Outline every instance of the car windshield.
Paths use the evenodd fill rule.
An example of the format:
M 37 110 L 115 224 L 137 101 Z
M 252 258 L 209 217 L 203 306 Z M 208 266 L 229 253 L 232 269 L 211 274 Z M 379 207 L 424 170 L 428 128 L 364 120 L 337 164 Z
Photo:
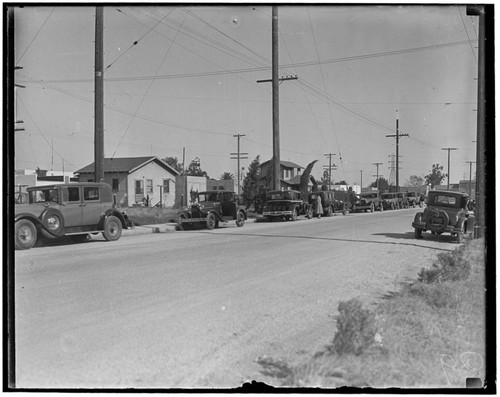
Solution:
M 217 201 L 217 192 L 207 192 L 205 193 L 199 193 L 198 196 L 198 202 L 203 203 L 201 202 L 213 201 Z
M 31 203 L 58 202 L 58 190 L 53 188 L 51 189 L 45 189 L 33 190 L 29 192 L 29 202 Z

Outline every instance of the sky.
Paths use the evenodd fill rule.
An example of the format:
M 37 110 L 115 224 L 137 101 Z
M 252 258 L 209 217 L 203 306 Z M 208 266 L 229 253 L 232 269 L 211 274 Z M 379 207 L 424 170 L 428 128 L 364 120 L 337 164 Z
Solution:
M 319 178 L 329 161 L 325 154 L 333 153 L 332 180 L 367 186 L 379 175 L 395 181 L 395 139 L 397 119 L 401 135 L 399 142 L 400 167 L 399 182 L 402 187 L 412 175 L 424 177 L 437 162 L 448 172 L 448 147 L 457 148 L 450 152 L 450 184 L 469 179 L 470 161 L 474 162 L 477 118 L 477 17 L 466 16 L 465 5 L 417 6 L 389 5 L 310 5 L 282 5 L 278 7 L 279 45 L 279 77 L 297 76 L 296 80 L 282 80 L 279 89 L 280 158 L 306 167 L 309 162 L 318 159 L 312 174 Z M 240 164 L 246 169 L 258 155 L 262 163 L 272 157 L 272 83 L 257 80 L 271 79 L 272 9 L 266 5 L 129 5 L 124 3 L 104 7 L 104 152 L 106 158 L 141 156 L 176 157 L 182 162 L 184 148 L 186 166 L 197 156 L 210 177 L 218 179 L 225 171 L 237 175 L 237 161 L 229 154 L 237 152 L 237 134 L 241 134 L 240 151 L 249 154 Z M 95 7 L 90 5 L 77 7 L 50 4 L 15 9 L 15 62 L 23 69 L 16 71 L 16 82 L 26 87 L 16 89 L 16 120 L 23 120 L 24 131 L 15 134 L 15 169 L 37 169 L 76 171 L 94 161 L 94 63 Z

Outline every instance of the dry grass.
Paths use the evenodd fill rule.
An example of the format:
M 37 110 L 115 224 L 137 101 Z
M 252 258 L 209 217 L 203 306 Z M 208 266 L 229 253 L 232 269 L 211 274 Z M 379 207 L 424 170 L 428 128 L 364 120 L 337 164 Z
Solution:
M 162 224 L 166 223 L 175 222 L 176 218 L 177 210 L 170 208 L 140 207 L 132 207 L 125 210 L 127 214 L 129 219 L 133 221 L 135 225 L 141 225 Z
M 375 319 L 376 331 L 374 335 L 370 315 L 356 304 L 350 304 L 354 309 L 350 315 L 340 312 L 339 316 L 344 316 L 343 325 L 338 325 L 332 345 L 301 363 L 290 364 L 268 358 L 259 362 L 263 368 L 262 373 L 277 378 L 282 386 L 331 388 L 345 386 L 385 388 L 389 387 L 420 388 L 425 387 L 464 388 L 467 377 L 478 377 L 484 380 L 485 334 L 485 315 L 484 240 L 473 240 L 447 256 L 439 256 L 431 270 L 444 269 L 445 277 L 431 277 L 431 282 L 417 281 L 378 303 L 372 313 Z M 342 341 L 348 347 L 348 338 L 359 338 L 363 339 L 363 349 L 346 354 L 343 349 L 339 352 L 334 342 Z M 345 326 L 346 320 L 354 326 Z

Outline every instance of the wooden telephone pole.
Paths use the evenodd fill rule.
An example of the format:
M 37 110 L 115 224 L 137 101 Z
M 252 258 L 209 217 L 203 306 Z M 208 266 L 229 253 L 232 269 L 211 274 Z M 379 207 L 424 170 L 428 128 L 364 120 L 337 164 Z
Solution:
M 293 76 L 281 78 L 278 77 L 279 62 L 278 41 L 278 8 L 275 4 L 272 8 L 272 80 L 258 80 L 257 83 L 268 82 L 272 81 L 273 123 L 273 158 L 272 162 L 273 170 L 273 190 L 281 190 L 280 185 L 280 149 L 279 126 L 279 85 L 280 81 L 297 79 L 297 76 Z
M 395 137 L 396 139 L 396 191 L 399 192 L 399 138 L 405 136 L 409 136 L 409 134 L 400 134 L 399 131 L 399 119 L 396 119 L 396 134 L 390 135 L 386 135 L 386 137 Z
M 96 6 L 95 29 L 95 86 L 95 98 L 94 121 L 95 125 L 94 138 L 94 148 L 95 182 L 100 182 L 104 180 L 104 128 L 103 93 L 103 23 L 103 6 Z
M 248 159 L 248 153 L 241 153 L 240 150 L 240 138 L 247 135 L 243 134 L 235 134 L 237 135 L 233 135 L 233 137 L 237 137 L 237 153 L 230 153 L 230 155 L 235 156 L 237 157 L 231 157 L 231 159 L 237 159 L 237 168 L 238 166 L 237 175 L 238 180 L 237 184 L 238 198 L 240 195 L 240 159 Z

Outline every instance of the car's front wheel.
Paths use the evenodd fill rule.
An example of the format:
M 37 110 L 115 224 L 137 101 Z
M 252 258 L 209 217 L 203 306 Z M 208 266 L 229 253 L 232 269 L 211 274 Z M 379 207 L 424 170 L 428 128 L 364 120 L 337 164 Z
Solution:
M 418 239 L 422 239 L 423 237 L 422 229 L 416 228 L 415 229 L 415 238 Z
M 114 241 L 118 240 L 121 236 L 122 232 L 122 225 L 120 221 L 116 216 L 110 215 L 105 219 L 104 224 L 104 230 L 102 234 L 105 240 L 110 241 Z
M 242 227 L 245 223 L 245 216 L 242 210 L 237 213 L 236 224 L 238 227 Z
M 35 225 L 31 221 L 26 219 L 19 220 L 15 224 L 15 249 L 20 250 L 26 250 L 32 248 L 36 242 L 37 238 L 37 231 Z
M 214 214 L 212 213 L 210 213 L 207 215 L 206 222 L 207 229 L 212 230 L 216 227 L 216 219 Z

